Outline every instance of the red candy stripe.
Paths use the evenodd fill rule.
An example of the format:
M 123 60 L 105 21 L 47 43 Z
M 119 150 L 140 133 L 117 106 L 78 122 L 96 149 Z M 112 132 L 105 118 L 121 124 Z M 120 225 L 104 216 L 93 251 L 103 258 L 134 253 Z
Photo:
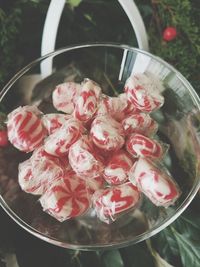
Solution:
M 124 183 L 124 184 L 109 188 L 97 190 L 92 197 L 93 205 L 99 219 L 107 223 L 111 220 L 115 220 L 115 216 L 124 212 L 136 206 L 137 205 L 140 198 L 140 194 L 137 188 L 129 182 L 130 183 Z
M 64 178 L 57 181 L 46 191 L 40 199 L 40 202 L 44 210 L 45 211 L 58 220 L 62 222 L 62 221 L 79 216 L 85 213 L 88 209 L 90 205 L 89 195 L 87 188 L 85 184 L 82 180 L 77 177 L 73 177 L 73 180 L 68 177 L 64 177 Z
M 149 138 L 143 135 L 139 134 L 132 134 L 128 139 L 126 143 L 126 148 L 129 153 L 134 157 L 136 158 L 141 156 L 142 157 L 150 157 L 156 159 L 160 159 L 163 155 L 165 151 L 164 150 L 162 147 L 162 145 L 157 141 Z
M 173 204 L 180 195 L 180 191 L 177 185 L 170 175 L 163 170 L 159 167 L 154 164 L 150 159 L 140 158 L 135 164 L 130 171 L 129 177 L 132 182 L 137 185 L 138 188 L 157 206 L 162 206 L 167 207 Z

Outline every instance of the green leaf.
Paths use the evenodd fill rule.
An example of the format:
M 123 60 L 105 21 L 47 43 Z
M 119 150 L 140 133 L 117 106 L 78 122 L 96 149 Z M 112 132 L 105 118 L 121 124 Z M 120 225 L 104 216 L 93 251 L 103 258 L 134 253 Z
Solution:
M 79 6 L 82 1 L 83 0 L 67 0 L 67 3 L 72 7 L 70 8 L 74 8 L 78 6 Z
M 102 261 L 104 262 L 104 266 L 107 267 L 123 267 L 124 265 L 121 255 L 118 250 L 109 250 L 111 251 L 107 251 L 102 254 Z
M 171 227 L 173 233 L 178 245 L 180 251 L 180 255 L 182 262 L 183 266 L 186 267 L 190 266 L 195 267 L 199 267 L 200 261 L 200 244 L 199 242 L 195 242 L 187 237 L 187 236 L 180 233 L 176 231 L 177 230 L 173 227 Z
M 157 267 L 174 267 L 161 257 L 157 251 L 153 248 L 151 244 L 151 240 L 149 238 L 146 242 L 149 249 L 149 250 L 154 258 L 156 266 Z
M 145 243 L 144 242 L 139 244 L 138 244 L 124 248 L 120 250 L 120 254 L 121 254 L 125 265 L 123 266 L 128 267 L 156 267 L 154 261 L 154 260 Z

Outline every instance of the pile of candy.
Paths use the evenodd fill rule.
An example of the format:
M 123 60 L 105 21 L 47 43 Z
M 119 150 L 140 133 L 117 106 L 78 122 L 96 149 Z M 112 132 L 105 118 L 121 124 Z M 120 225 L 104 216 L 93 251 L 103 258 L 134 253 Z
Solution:
M 19 184 L 25 192 L 41 196 L 39 200 L 44 210 L 58 220 L 62 221 L 82 215 L 91 208 L 95 210 L 99 219 L 107 223 L 112 222 L 121 215 L 137 207 L 140 202 L 142 193 L 157 206 L 167 207 L 173 204 L 180 195 L 180 191 L 177 185 L 170 175 L 160 165 L 168 146 L 155 139 L 158 126 L 149 114 L 162 106 L 164 102 L 162 94 L 163 87 L 160 82 L 148 74 L 138 74 L 130 76 L 125 84 L 124 92 L 117 97 L 111 97 L 103 93 L 99 85 L 90 79 L 86 79 L 80 84 L 73 82 L 68 82 L 58 85 L 53 92 L 52 97 L 53 106 L 61 113 L 44 114 L 35 106 L 27 106 L 19 107 L 8 115 L 7 127 L 9 140 L 18 150 L 26 152 L 32 152 L 31 158 L 19 164 Z

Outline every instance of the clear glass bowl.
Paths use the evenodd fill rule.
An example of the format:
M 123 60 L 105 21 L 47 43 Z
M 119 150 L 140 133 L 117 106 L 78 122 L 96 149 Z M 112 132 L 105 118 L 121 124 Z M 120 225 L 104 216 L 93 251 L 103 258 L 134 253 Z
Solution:
M 136 211 L 125 214 L 115 222 L 109 225 L 102 222 L 90 211 L 84 216 L 61 223 L 43 212 L 37 197 L 23 192 L 18 185 L 18 164 L 30 156 L 17 150 L 11 146 L 0 150 L 0 204 L 11 217 L 22 227 L 34 235 L 53 244 L 67 248 L 87 250 L 113 248 L 122 247 L 142 241 L 156 234 L 175 220 L 188 206 L 199 189 L 200 183 L 199 175 L 200 165 L 200 146 L 198 138 L 200 126 L 200 100 L 189 82 L 175 69 L 161 59 L 149 53 L 128 46 L 113 44 L 98 44 L 97 43 L 64 48 L 34 61 L 14 76 L 2 91 L 0 96 L 1 106 L 8 113 L 20 105 L 37 104 L 44 113 L 50 113 L 52 109 L 51 94 L 55 86 L 63 81 L 72 80 L 79 82 L 87 77 L 99 83 L 107 94 L 113 95 L 116 91 L 121 92 L 127 78 L 133 73 L 149 71 L 163 81 L 165 88 L 164 94 L 165 104 L 160 110 L 151 114 L 159 124 L 158 136 L 165 142 L 170 143 L 170 149 L 164 160 L 165 164 L 179 185 L 182 191 L 181 195 L 174 205 L 166 209 L 162 207 L 157 207 L 152 204 L 144 197 L 140 206 Z M 47 76 L 49 66 L 51 59 L 53 63 L 53 72 Z M 42 74 L 40 70 L 41 64 L 43 69 Z

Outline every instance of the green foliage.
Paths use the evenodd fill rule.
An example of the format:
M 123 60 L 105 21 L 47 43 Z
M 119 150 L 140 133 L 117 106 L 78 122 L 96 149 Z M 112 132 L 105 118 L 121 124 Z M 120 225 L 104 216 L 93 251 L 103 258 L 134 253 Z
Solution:
M 199 20 L 200 4 L 198 1 L 190 0 L 156 0 L 152 1 L 146 0 L 141 1 L 137 1 L 139 6 L 141 5 L 141 11 L 144 15 L 149 37 L 150 51 L 164 59 L 178 69 L 184 76 L 188 78 L 198 93 L 200 93 L 200 87 L 199 83 L 200 79 L 199 71 L 200 65 L 200 33 Z M 164 42 L 162 38 L 163 30 L 168 26 L 172 26 L 176 27 L 178 34 L 176 39 L 170 42 Z M 152 9 L 150 11 L 146 14 L 147 7 Z

